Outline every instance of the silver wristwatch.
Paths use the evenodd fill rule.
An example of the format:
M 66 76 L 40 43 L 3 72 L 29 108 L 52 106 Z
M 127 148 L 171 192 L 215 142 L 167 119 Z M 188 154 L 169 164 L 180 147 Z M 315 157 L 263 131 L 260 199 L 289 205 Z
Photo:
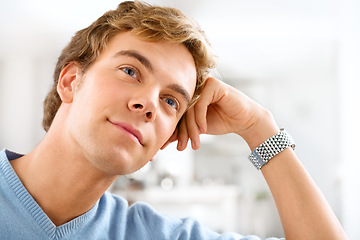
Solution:
M 295 144 L 289 134 L 283 129 L 281 129 L 280 132 L 268 139 L 259 146 L 255 148 L 249 156 L 249 159 L 258 170 L 260 170 L 262 166 L 268 163 L 270 159 L 287 148 L 291 146 L 294 150 L 295 148 Z

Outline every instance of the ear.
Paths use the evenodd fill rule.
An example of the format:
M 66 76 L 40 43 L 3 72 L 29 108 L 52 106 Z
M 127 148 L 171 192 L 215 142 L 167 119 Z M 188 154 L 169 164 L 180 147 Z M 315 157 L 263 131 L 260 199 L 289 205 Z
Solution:
M 58 83 L 57 87 L 57 91 L 63 103 L 70 103 L 73 101 L 73 97 L 77 86 L 81 78 L 81 67 L 79 63 L 75 62 L 71 62 L 63 68 L 60 74 Z

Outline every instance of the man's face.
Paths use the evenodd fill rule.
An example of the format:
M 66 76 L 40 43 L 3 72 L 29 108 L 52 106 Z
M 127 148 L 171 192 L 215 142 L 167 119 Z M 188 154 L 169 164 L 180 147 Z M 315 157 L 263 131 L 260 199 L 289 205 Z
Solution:
M 95 62 L 77 82 L 81 82 L 74 94 L 67 120 L 71 139 L 74 140 L 79 150 L 93 166 L 102 171 L 111 174 L 126 174 L 131 173 L 139 169 L 149 161 L 174 132 L 178 122 L 187 109 L 190 100 L 194 92 L 196 81 L 196 68 L 192 56 L 185 46 L 166 41 L 158 42 L 148 42 L 140 40 L 128 31 L 117 35 L 110 40 L 107 46 Z

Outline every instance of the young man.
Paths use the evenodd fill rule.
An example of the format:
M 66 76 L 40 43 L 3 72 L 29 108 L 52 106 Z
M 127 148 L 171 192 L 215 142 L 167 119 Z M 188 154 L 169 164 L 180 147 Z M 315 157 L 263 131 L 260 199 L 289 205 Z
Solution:
M 46 98 L 43 125 L 47 133 L 42 142 L 32 151 L 24 156 L 5 150 L 0 153 L 0 232 L 3 239 L 216 239 L 258 239 L 253 236 L 244 237 L 234 233 L 216 234 L 190 219 L 181 220 L 160 215 L 147 205 L 135 204 L 129 208 L 125 199 L 104 192 L 118 176 L 131 173 L 139 169 L 152 159 L 159 149 L 174 141 L 178 141 L 178 150 L 184 150 L 190 138 L 194 150 L 200 147 L 199 135 L 235 133 L 244 138 L 253 152 L 251 160 L 262 171 L 276 202 L 286 238 L 291 239 L 346 239 L 345 233 L 325 200 L 297 158 L 285 133 L 279 129 L 270 113 L 262 107 L 237 90 L 213 78 L 208 77 L 209 70 L 215 66 L 211 50 L 201 30 L 178 10 L 151 6 L 138 2 L 123 2 L 116 10 L 108 12 L 87 28 L 78 32 L 60 56 L 55 72 L 53 87 Z M 270 162 L 263 150 L 268 146 L 274 147 Z M 265 146 L 261 143 L 273 136 L 273 140 Z

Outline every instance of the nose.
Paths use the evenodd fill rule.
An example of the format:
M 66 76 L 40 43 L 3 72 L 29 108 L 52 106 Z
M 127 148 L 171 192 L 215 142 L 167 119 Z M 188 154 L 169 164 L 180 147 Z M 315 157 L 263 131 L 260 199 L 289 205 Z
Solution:
M 131 111 L 136 112 L 143 116 L 144 117 L 146 121 L 150 122 L 155 120 L 157 112 L 158 104 L 157 98 L 147 95 L 143 95 L 139 97 L 134 97 L 134 98 L 130 100 L 128 106 Z

